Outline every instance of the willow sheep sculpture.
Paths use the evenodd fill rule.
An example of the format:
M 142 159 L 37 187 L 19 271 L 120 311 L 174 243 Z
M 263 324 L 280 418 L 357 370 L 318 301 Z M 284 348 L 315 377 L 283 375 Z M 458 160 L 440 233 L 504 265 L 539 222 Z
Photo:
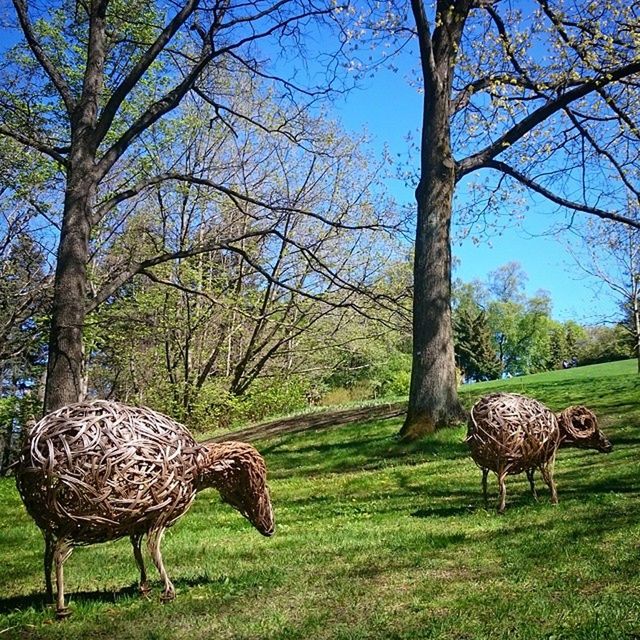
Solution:
M 504 512 L 506 501 L 506 476 L 526 472 L 533 496 L 537 499 L 534 481 L 535 468 L 539 470 L 551 493 L 551 502 L 556 505 L 558 500 L 553 468 L 557 451 L 561 447 L 572 447 L 593 449 L 607 453 L 613 449 L 611 443 L 598 428 L 596 415 L 584 406 L 570 406 L 557 415 L 536 399 L 513 393 L 496 393 L 480 398 L 471 409 L 466 440 L 473 459 L 482 471 L 482 484 L 484 500 L 487 505 L 487 477 L 490 470 L 498 476 L 499 496 L 498 513 Z
M 147 547 L 164 583 L 163 602 L 175 599 L 175 589 L 164 567 L 160 546 L 165 530 L 187 512 L 198 491 L 212 486 L 219 491 L 223 500 L 244 515 L 262 535 L 269 536 L 274 533 L 274 518 L 266 480 L 266 468 L 263 458 L 251 445 L 238 442 L 198 444 L 184 426 L 161 414 L 144 407 L 134 407 L 110 401 L 94 401 L 68 405 L 44 417 L 31 430 L 22 449 L 16 472 L 17 487 L 27 510 L 42 531 L 45 539 L 44 567 L 47 597 L 53 599 L 51 572 L 55 564 L 57 593 L 56 612 L 59 619 L 69 615 L 64 596 L 63 565 L 75 547 L 129 536 L 140 575 L 140 591 L 145 596 L 150 590 L 141 550 L 142 537 L 147 534 Z

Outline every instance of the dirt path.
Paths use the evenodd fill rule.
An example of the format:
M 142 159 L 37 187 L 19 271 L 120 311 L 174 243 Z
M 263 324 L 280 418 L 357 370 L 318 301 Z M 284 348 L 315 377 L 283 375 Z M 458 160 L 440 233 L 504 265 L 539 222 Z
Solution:
M 217 442 L 231 440 L 249 442 L 278 435 L 298 432 L 310 429 L 326 428 L 343 425 L 348 423 L 396 417 L 405 413 L 407 408 L 407 401 L 352 409 L 338 410 L 331 410 L 261 423 L 233 432 L 228 432 L 219 436 L 209 438 L 204 442 Z

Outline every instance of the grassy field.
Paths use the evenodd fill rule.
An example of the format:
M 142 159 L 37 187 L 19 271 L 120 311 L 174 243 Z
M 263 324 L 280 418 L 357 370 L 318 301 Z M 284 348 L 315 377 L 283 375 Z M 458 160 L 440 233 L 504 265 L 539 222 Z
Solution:
M 72 618 L 58 623 L 43 601 L 42 538 L 21 505 L 12 479 L 0 480 L 0 638 L 140 638 L 381 639 L 628 639 L 640 638 L 640 382 L 633 361 L 581 368 L 464 387 L 461 392 L 466 405 L 489 390 L 502 389 L 534 395 L 556 410 L 571 404 L 585 403 L 597 412 L 602 427 L 614 443 L 614 452 L 606 456 L 592 451 L 562 450 L 556 468 L 560 505 L 553 507 L 541 482 L 539 504 L 532 501 L 525 477 L 509 478 L 507 512 L 502 517 L 482 506 L 479 472 L 466 453 L 463 426 L 407 446 L 394 440 L 401 421 L 372 422 L 285 436 L 256 444 L 268 462 L 278 533 L 265 540 L 211 491 L 201 494 L 188 515 L 169 531 L 163 547 L 166 564 L 178 591 L 178 599 L 169 605 L 159 604 L 160 583 L 156 580 L 150 601 L 137 597 L 135 568 L 128 540 L 78 549 L 65 566 Z M 498 491 L 492 477 L 492 498 Z

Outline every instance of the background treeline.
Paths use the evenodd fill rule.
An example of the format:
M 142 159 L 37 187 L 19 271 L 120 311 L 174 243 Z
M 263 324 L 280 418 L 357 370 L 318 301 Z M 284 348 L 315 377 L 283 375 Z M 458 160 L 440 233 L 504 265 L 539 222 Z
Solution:
M 249 248 L 272 267 L 267 277 L 248 259 L 226 251 L 202 253 L 162 265 L 123 287 L 92 314 L 87 345 L 86 388 L 89 395 L 148 405 L 176 417 L 197 431 L 233 427 L 251 421 L 317 406 L 407 395 L 410 376 L 411 346 L 409 315 L 412 288 L 410 258 L 388 260 L 362 291 L 350 289 L 346 305 L 337 292 L 314 296 L 286 284 L 313 277 L 313 271 L 298 252 L 288 251 L 282 244 L 263 242 Z M 551 301 L 543 290 L 530 298 L 525 295 L 526 275 L 517 263 L 510 263 L 489 274 L 486 281 L 454 282 L 454 307 L 457 364 L 461 383 L 556 369 L 574 359 L 583 364 L 633 357 L 633 341 L 623 322 L 610 326 L 582 326 L 575 321 L 559 322 L 552 319 Z M 22 425 L 39 413 L 47 351 L 46 338 L 51 276 L 46 250 L 26 225 L 5 237 L 2 270 L 1 340 L 2 394 L 0 405 L 2 468 L 6 470 L 19 443 Z M 144 233 L 135 227 L 111 239 L 113 252 L 140 250 Z M 353 238 L 347 234 L 326 253 L 338 260 L 341 250 L 353 254 Z M 387 302 L 372 313 L 371 296 Z M 188 190 L 179 196 L 194 207 Z M 379 255 L 387 255 L 378 241 Z
M 454 286 L 454 321 L 456 360 L 458 368 L 465 381 L 479 381 L 540 372 L 580 364 L 591 364 L 629 358 L 634 356 L 634 338 L 629 319 L 608 325 L 584 326 L 574 321 L 558 322 L 552 318 L 552 302 L 547 292 L 539 291 L 532 297 L 527 297 L 524 291 L 527 277 L 517 262 L 511 262 L 490 273 L 486 281 L 462 282 L 458 280 Z

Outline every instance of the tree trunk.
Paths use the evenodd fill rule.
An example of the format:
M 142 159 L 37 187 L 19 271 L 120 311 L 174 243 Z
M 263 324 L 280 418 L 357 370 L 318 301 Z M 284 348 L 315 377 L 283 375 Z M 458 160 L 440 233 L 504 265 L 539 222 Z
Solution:
M 439 0 L 437 6 L 436 29 L 430 35 L 423 2 L 419 0 L 411 0 L 419 41 L 424 88 L 420 178 L 416 191 L 417 219 L 414 268 L 413 333 L 413 357 L 408 412 L 399 436 L 405 440 L 413 440 L 440 428 L 454 424 L 464 418 L 464 412 L 458 400 L 451 311 L 451 254 L 450 229 L 456 173 L 451 145 L 450 126 L 450 101 L 453 67 L 463 27 L 471 3 L 458 2 L 453 10 L 450 3 Z
M 442 161 L 437 163 L 437 167 L 422 179 L 416 193 L 418 212 L 414 270 L 413 339 L 413 359 L 408 414 L 399 435 L 406 440 L 413 440 L 438 429 L 458 422 L 464 418 L 464 412 L 458 400 L 453 341 L 453 334 L 450 302 L 451 298 L 451 264 L 450 227 L 454 181 L 453 162 Z
M 640 308 L 638 296 L 638 291 L 634 289 L 633 296 L 633 310 L 634 332 L 635 349 L 637 362 L 637 371 L 640 375 Z M 637 276 L 633 277 L 637 279 Z
M 44 409 L 45 414 L 67 404 L 82 400 L 85 392 L 83 338 L 87 284 L 87 268 L 90 230 L 89 217 L 93 195 L 92 181 L 82 172 L 70 171 L 66 195 L 55 279 Z

